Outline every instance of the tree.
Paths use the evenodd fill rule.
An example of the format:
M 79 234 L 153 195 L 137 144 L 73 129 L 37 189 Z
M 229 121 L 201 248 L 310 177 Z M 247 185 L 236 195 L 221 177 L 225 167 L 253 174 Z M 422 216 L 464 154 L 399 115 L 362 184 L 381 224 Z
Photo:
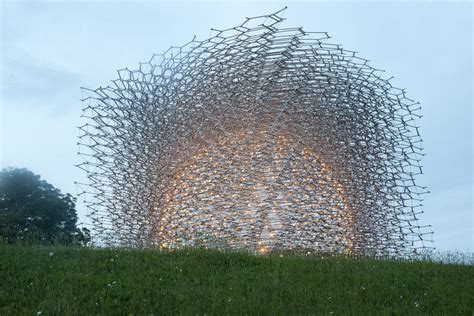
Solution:
M 78 218 L 75 206 L 76 199 L 71 194 L 63 194 L 56 188 L 27 169 L 19 169 L 7 168 L 0 171 L 0 238 L 7 243 L 23 242 L 47 244 L 55 243 L 70 244 L 85 244 L 90 241 L 90 235 L 87 229 L 80 229 L 76 226 Z

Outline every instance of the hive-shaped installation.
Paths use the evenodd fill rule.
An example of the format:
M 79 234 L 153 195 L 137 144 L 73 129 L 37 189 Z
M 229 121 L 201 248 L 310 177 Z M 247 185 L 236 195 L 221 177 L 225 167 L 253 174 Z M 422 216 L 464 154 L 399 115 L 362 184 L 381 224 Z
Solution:
M 307 32 L 300 28 L 283 28 L 280 11 L 273 14 L 247 19 L 239 26 L 224 30 L 214 30 L 214 36 L 204 41 L 193 40 L 184 46 L 170 49 L 163 54 L 155 55 L 136 70 L 121 70 L 111 86 L 94 90 L 85 89 L 83 116 L 86 121 L 81 127 L 80 152 L 85 159 L 79 167 L 87 171 L 89 181 L 86 201 L 98 239 L 107 244 L 146 247 L 174 248 L 193 246 L 244 248 L 261 252 L 277 249 L 308 249 L 325 252 L 340 253 L 404 255 L 425 246 L 428 228 L 417 224 L 424 188 L 415 183 L 416 176 L 421 173 L 421 141 L 416 121 L 419 116 L 420 105 L 406 97 L 404 91 L 394 87 L 363 59 L 337 45 L 330 44 L 326 33 Z

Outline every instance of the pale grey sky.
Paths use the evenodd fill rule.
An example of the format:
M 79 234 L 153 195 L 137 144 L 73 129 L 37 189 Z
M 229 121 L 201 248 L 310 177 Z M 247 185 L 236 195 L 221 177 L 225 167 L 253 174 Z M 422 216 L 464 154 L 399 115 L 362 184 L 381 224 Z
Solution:
M 395 76 L 391 84 L 407 90 L 407 96 L 421 102 L 424 116 L 420 122 L 426 156 L 423 162 L 425 174 L 418 182 L 429 187 L 431 194 L 427 195 L 421 224 L 433 224 L 435 246 L 439 249 L 473 250 L 474 226 L 472 197 L 473 193 L 473 155 L 472 110 L 473 72 L 472 63 L 473 7 L 471 3 L 425 2 L 299 2 L 247 1 L 226 3 L 222 2 L 70 2 L 15 2 L 4 1 L 1 5 L 1 135 L 1 165 L 28 168 L 65 192 L 77 194 L 74 181 L 85 182 L 85 175 L 73 165 L 79 162 L 76 145 L 81 108 L 81 86 L 92 88 L 104 86 L 117 77 L 116 70 L 126 67 L 137 68 L 139 61 L 147 61 L 153 53 L 162 52 L 170 46 L 185 44 L 196 34 L 201 40 L 210 36 L 210 27 L 221 28 L 232 27 L 243 21 L 244 17 L 271 13 L 287 5 L 285 26 L 300 26 L 309 31 L 327 31 L 332 38 L 331 42 L 341 44 L 346 49 L 358 51 L 360 56 L 369 59 L 374 67 L 386 70 L 387 77 Z M 78 206 L 81 221 L 86 221 L 84 206 L 80 202 Z

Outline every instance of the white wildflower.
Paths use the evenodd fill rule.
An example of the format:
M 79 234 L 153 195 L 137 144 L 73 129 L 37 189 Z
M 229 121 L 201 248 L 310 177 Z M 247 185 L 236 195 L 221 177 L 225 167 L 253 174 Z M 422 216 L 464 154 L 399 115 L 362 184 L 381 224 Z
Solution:
M 54 254 L 54 252 L 49 252 L 49 256 L 52 257 Z

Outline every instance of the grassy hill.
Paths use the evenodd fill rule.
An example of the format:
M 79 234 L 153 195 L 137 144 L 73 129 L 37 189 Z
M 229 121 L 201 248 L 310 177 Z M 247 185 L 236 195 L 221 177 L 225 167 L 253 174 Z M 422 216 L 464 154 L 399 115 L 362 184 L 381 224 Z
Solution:
M 200 250 L 169 252 L 80 248 L 0 246 L 0 315 L 31 315 L 108 314 L 112 315 L 177 314 L 281 314 L 384 315 L 388 314 L 403 315 L 420 314 L 439 315 L 472 314 L 474 310 L 474 266 L 418 262 L 359 260 L 278 254 L 260 257 L 239 253 L 226 253 Z

